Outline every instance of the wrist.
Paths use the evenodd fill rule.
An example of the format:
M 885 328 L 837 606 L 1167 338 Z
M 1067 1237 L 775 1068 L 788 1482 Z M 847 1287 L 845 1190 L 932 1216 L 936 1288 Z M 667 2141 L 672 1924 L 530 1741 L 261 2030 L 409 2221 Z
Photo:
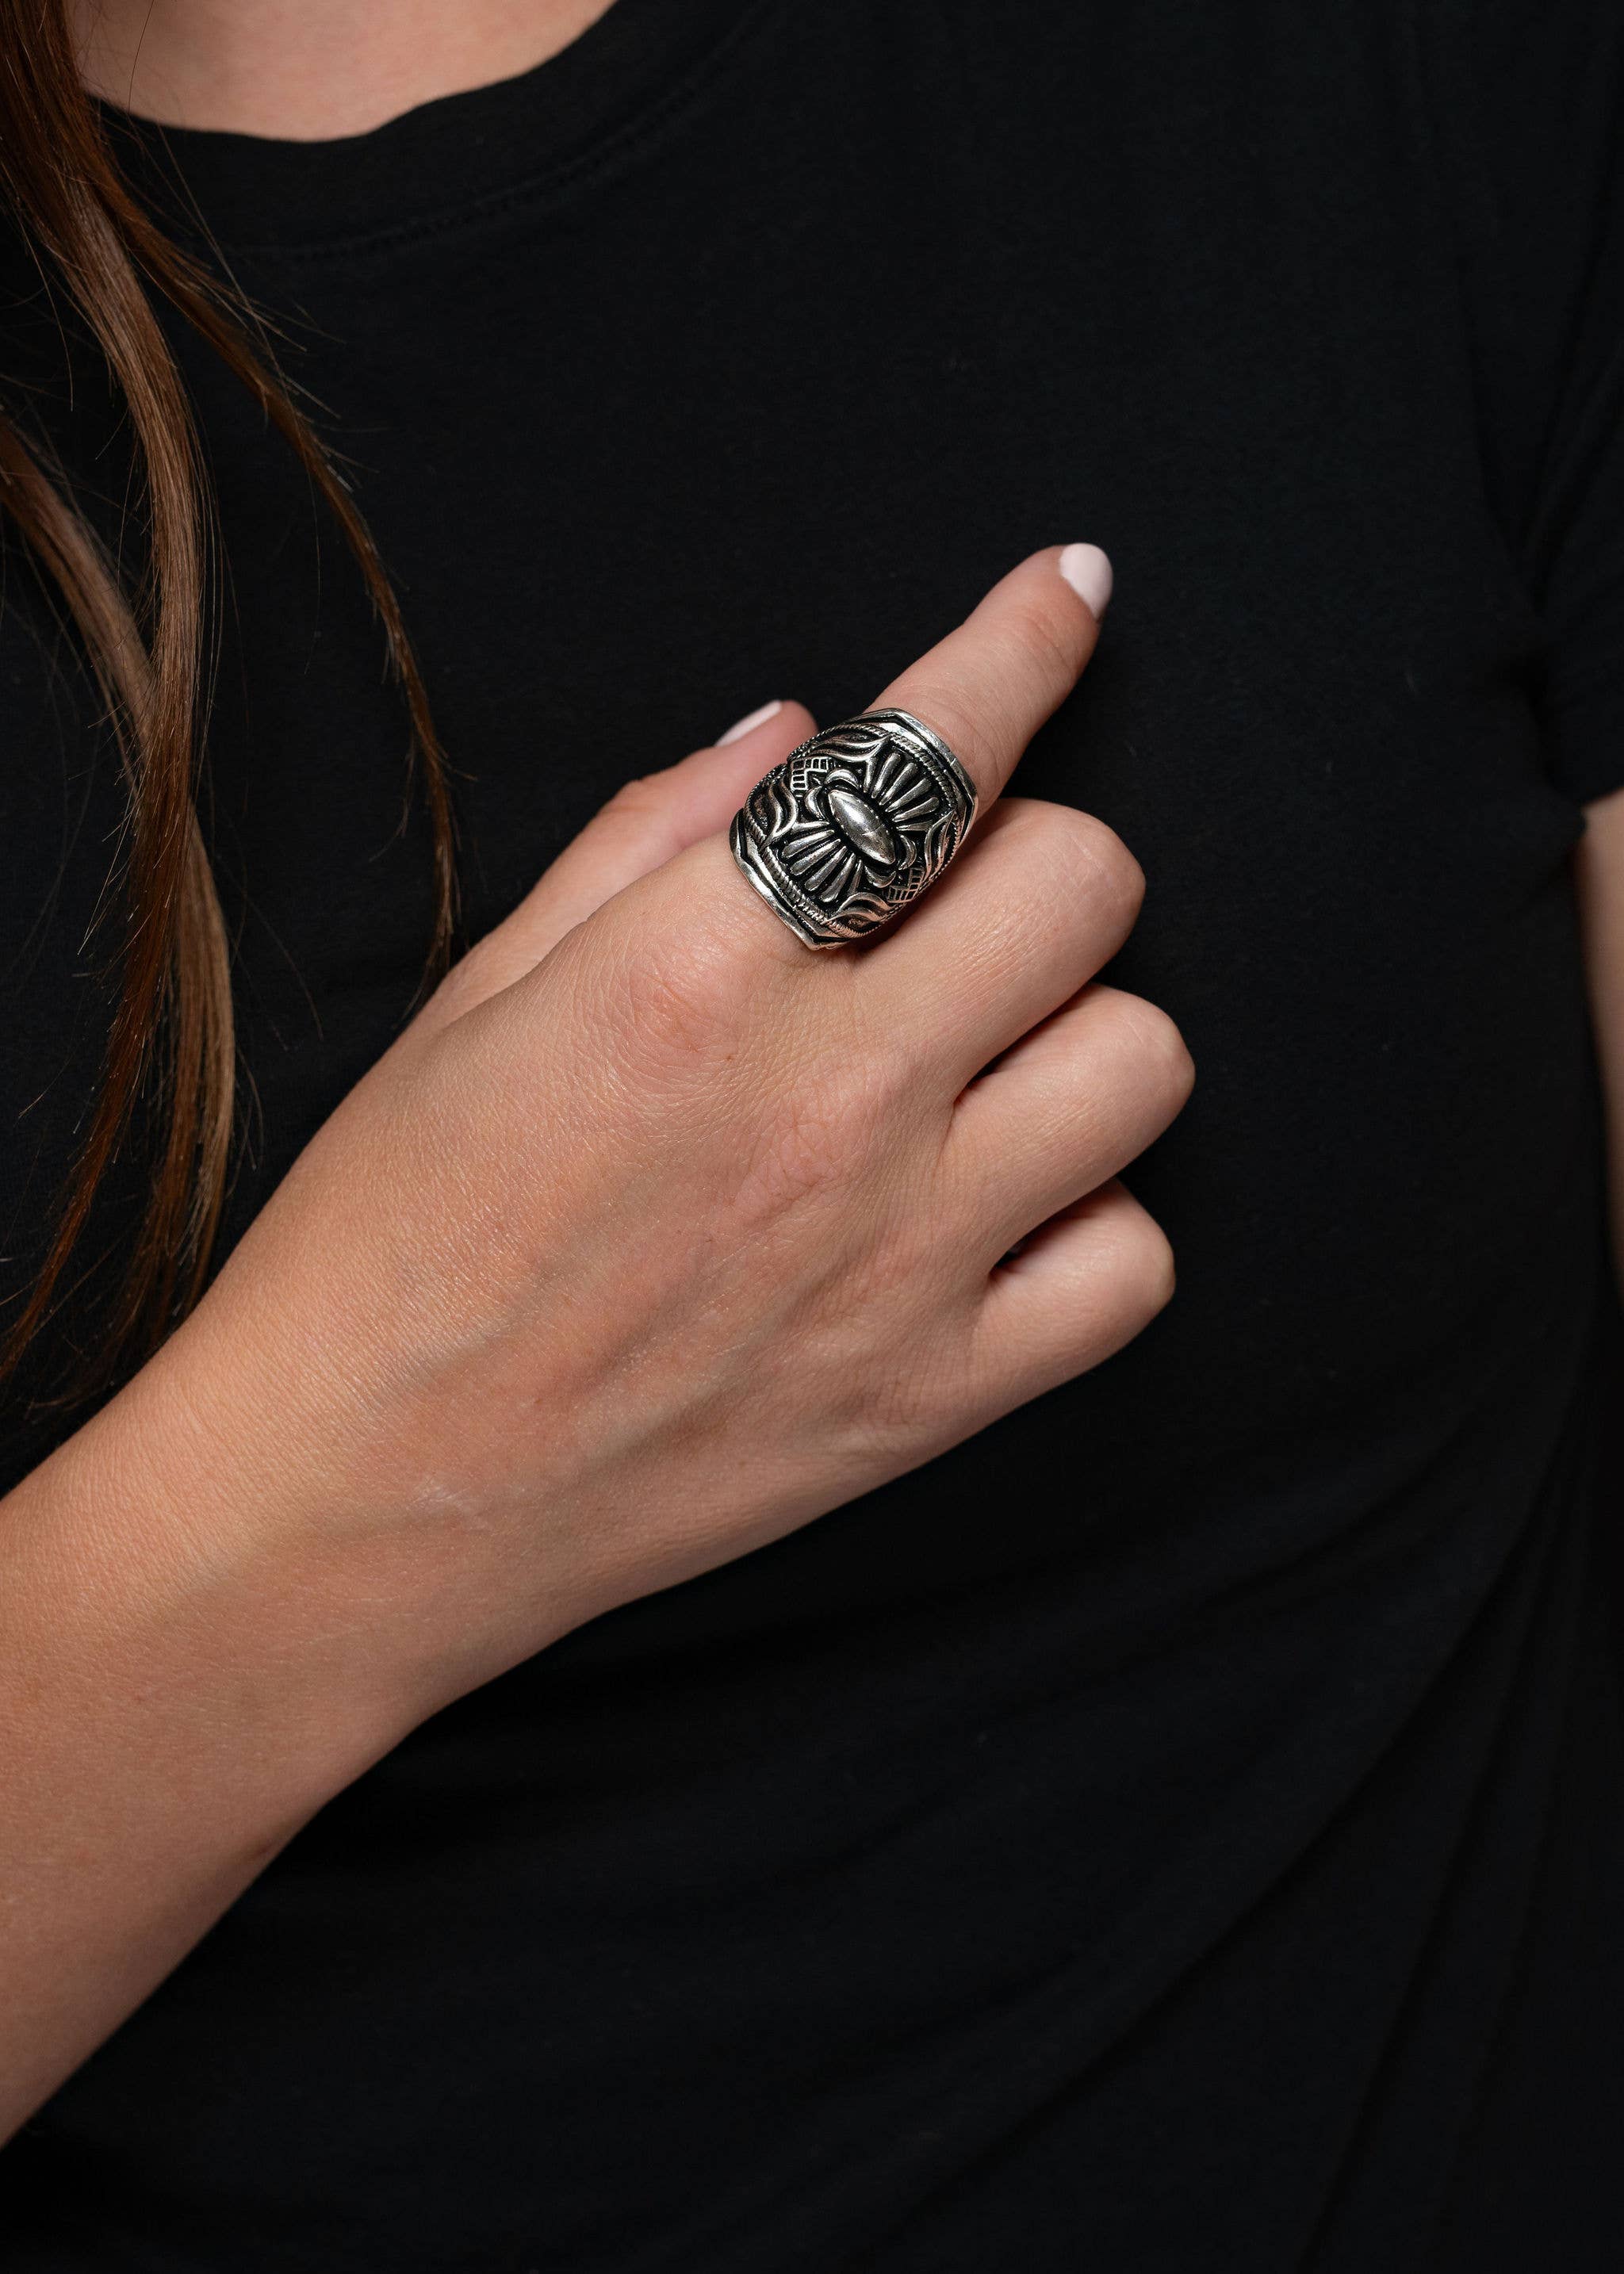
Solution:
M 95 1698 L 132 1700 L 138 1715 L 154 1717 L 156 1749 L 184 1754 L 192 1728 L 197 1757 L 230 1780 L 249 1840 L 291 1830 L 396 1743 L 419 1718 L 371 1641 L 365 1602 L 320 1550 L 320 1527 L 291 1518 L 294 1475 L 255 1460 L 223 1412 L 215 1423 L 166 1350 L 9 1496 L 4 1544 L 12 1612 L 49 1636 L 51 1675 L 93 1715 Z
M 8 2059 L 0 2083 L 0 2139 L 6 2135 L 162 1979 L 307 1819 L 402 1736 L 410 1721 L 390 1708 L 385 1687 L 359 1675 L 361 1611 L 319 1585 L 319 1571 L 277 1547 L 278 1528 L 245 1523 L 234 1495 L 247 1482 L 222 1449 L 198 1459 L 193 1428 L 159 1367 L 142 1375 L 11 1493 L 0 1511 L 0 1721 L 6 1747 L 7 1796 L 0 1852 L 6 1901 L 0 1921 L 0 2000 L 6 2006 Z

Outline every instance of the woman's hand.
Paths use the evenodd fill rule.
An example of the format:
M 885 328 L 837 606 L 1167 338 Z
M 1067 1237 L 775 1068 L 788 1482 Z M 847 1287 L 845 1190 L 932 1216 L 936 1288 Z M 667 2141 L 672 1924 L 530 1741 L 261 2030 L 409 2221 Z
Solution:
M 253 1529 L 337 1605 L 366 1600 L 369 1650 L 414 1716 L 482 1682 L 594 1614 L 744 1554 L 928 1457 L 1120 1347 L 1167 1300 L 1174 1277 L 1167 1239 L 1114 1178 L 1179 1111 L 1192 1075 L 1179 1033 L 1152 1005 L 1090 982 L 1133 925 L 1144 884 L 1135 859 L 1105 825 L 1068 807 L 997 797 L 1031 735 L 1072 689 L 1098 627 L 1049 550 L 1029 560 L 879 699 L 922 716 L 959 752 L 979 787 L 984 815 L 958 862 L 901 921 L 865 947 L 812 953 L 775 919 L 733 864 L 724 825 L 755 779 L 811 729 L 797 712 L 623 791 L 553 866 L 525 904 L 473 952 L 320 1132 L 150 1377 L 187 1427 L 169 1432 L 166 1473 L 206 1555 L 230 1525 Z M 219 1488 L 195 1495 L 200 1462 Z
M 193 1315 L 135 1380 L 7 1498 L 0 1516 L 0 1715 L 9 1782 L 0 1841 L 0 2137 L 141 2000 L 312 1812 L 433 1711 L 601 1611 L 741 1555 L 920 1462 L 1120 1346 L 1167 1299 L 1173 1269 L 1163 1234 L 1114 1178 L 1180 1109 L 1191 1072 L 1177 1032 L 1152 1005 L 1090 981 L 1129 931 L 1142 893 L 1137 864 L 1105 825 L 1069 809 L 1013 800 L 993 805 L 958 860 L 900 922 L 862 948 L 813 953 L 778 922 L 732 862 L 724 826 L 755 780 L 811 727 L 790 711 L 620 794 L 458 970 L 312 1141 Z M 991 799 L 1086 662 L 1097 626 L 1051 551 L 1025 562 L 883 697 L 939 729 Z

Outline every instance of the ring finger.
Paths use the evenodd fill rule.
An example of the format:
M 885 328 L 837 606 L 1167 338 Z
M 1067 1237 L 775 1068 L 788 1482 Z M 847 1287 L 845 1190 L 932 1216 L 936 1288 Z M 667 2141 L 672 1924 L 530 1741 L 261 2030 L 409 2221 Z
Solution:
M 1171 1125 L 1190 1095 L 1194 1077 L 1191 1059 L 1175 1023 L 1155 1005 L 1122 990 L 1095 983 L 1023 1037 L 964 1091 L 955 1111 L 940 1165 L 959 1201 L 959 1220 L 972 1223 L 977 1261 L 988 1271 L 1015 1242 L 1118 1174 Z

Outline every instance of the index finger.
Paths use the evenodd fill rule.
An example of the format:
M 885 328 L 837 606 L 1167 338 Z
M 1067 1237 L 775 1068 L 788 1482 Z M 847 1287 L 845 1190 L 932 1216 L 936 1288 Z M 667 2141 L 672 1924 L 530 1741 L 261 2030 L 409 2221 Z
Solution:
M 1111 564 L 1099 547 L 1087 543 L 1046 548 L 1024 561 L 994 584 L 966 620 L 888 685 L 872 707 L 905 710 L 933 729 L 958 757 L 975 784 L 981 811 L 1000 794 L 1030 740 L 1071 693 L 1093 651 L 1112 584 Z

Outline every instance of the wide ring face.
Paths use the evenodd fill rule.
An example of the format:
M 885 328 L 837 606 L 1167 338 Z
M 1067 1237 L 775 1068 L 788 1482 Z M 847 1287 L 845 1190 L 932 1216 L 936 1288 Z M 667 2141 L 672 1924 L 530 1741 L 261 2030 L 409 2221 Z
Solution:
M 737 864 L 786 923 L 812 948 L 829 948 L 864 939 L 889 922 L 930 885 L 958 851 L 975 816 L 978 795 L 970 777 L 944 742 L 909 712 L 882 709 L 817 734 L 761 779 L 733 820 L 729 841 Z

